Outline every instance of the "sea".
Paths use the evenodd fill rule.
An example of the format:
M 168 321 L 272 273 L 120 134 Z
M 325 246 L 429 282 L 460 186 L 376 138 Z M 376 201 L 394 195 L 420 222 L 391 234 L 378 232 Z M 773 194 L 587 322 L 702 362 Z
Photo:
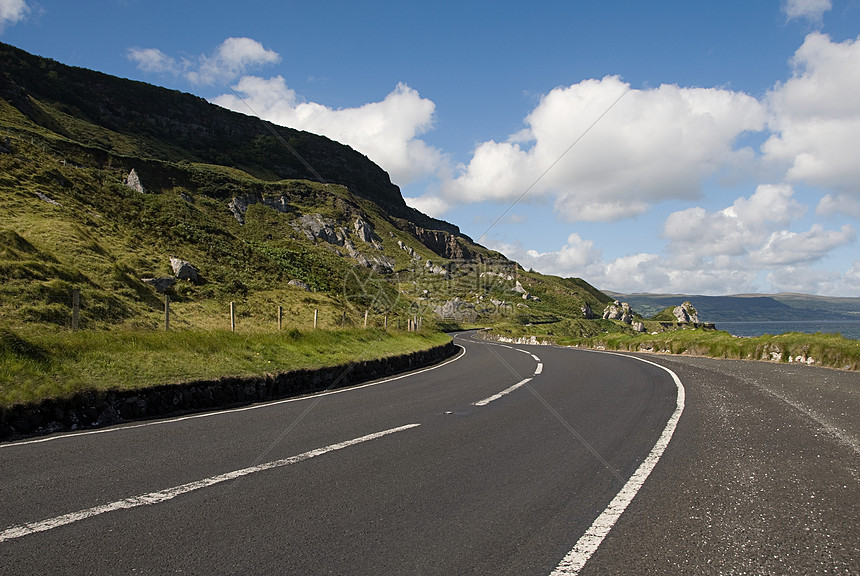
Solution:
M 847 338 L 860 340 L 860 320 L 840 321 L 758 321 L 736 322 L 716 322 L 716 329 L 726 331 L 736 336 L 747 337 L 758 336 L 765 334 L 777 335 L 789 332 L 816 333 L 837 333 Z

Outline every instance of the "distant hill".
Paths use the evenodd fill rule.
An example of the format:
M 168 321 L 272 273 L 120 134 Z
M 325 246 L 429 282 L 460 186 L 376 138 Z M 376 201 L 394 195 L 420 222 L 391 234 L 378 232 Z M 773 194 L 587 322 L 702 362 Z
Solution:
M 692 301 L 698 311 L 700 320 L 707 322 L 770 321 L 851 320 L 860 320 L 860 298 L 844 298 L 794 294 L 709 296 L 699 295 L 667 294 L 624 294 L 606 291 L 606 294 L 629 303 L 634 310 L 647 317 L 653 316 L 670 306 L 676 306 L 686 300 Z

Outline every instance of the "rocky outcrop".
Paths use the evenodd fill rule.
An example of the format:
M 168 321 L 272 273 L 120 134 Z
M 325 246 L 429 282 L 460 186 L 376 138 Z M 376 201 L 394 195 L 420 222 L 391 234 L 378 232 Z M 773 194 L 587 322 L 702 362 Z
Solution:
M 369 244 L 375 244 L 378 238 L 369 224 L 359 217 L 354 223 L 353 226 L 358 237 L 362 241 Z
M 478 315 L 474 304 L 460 299 L 461 298 L 455 298 L 434 307 L 434 312 L 443 319 L 450 319 L 460 321 L 473 321 L 477 319 Z
M 41 200 L 47 203 L 60 207 L 63 205 L 49 197 L 45 194 L 41 192 L 37 191 L 36 194 Z
M 145 190 L 135 169 L 131 169 L 129 173 L 124 182 L 126 186 L 140 193 L 145 193 Z
M 634 322 L 631 324 L 631 328 L 637 332 L 642 333 L 646 331 L 644 324 L 641 322 Z
M 174 273 L 175 278 L 181 280 L 187 280 L 191 282 L 197 282 L 199 279 L 199 275 L 197 269 L 188 262 L 178 258 L 172 257 L 170 259 L 170 263 Z
M 434 264 L 432 260 L 427 260 L 425 264 L 425 269 L 432 274 L 443 276 L 448 276 L 449 274 L 448 270 L 437 264 Z
M 406 231 L 410 233 L 426 247 L 444 259 L 454 260 L 469 261 L 482 258 L 476 256 L 471 250 L 452 233 L 442 230 L 429 230 L 418 226 L 410 222 L 403 221 L 403 225 Z
M 581 309 L 584 319 L 595 319 L 596 317 L 589 303 L 586 302 Z
M 296 279 L 288 281 L 288 286 L 294 287 L 306 291 L 311 291 L 310 286 L 304 282 Z
M 610 304 L 604 309 L 603 319 L 615 320 L 619 320 L 627 324 L 631 324 L 633 320 L 633 311 L 628 303 L 622 303 L 617 300 Z
M 273 198 L 264 198 L 253 195 L 246 195 L 232 198 L 228 205 L 229 210 L 240 224 L 244 225 L 245 221 L 245 215 L 249 206 L 254 204 L 261 203 L 281 213 L 289 213 L 293 211 L 284 195 Z
M 291 223 L 291 226 L 298 231 L 302 232 L 309 240 L 320 240 L 336 246 L 343 247 L 347 237 L 347 233 L 342 227 L 338 227 L 334 221 L 325 218 L 318 214 L 306 214 L 301 216 Z
M 350 239 L 347 231 L 332 220 L 323 217 L 319 214 L 307 214 L 301 216 L 291 223 L 294 229 L 303 233 L 310 240 L 317 240 L 328 243 L 334 247 L 343 248 L 349 257 L 353 259 L 360 265 L 378 272 L 387 273 L 393 271 L 395 263 L 392 259 L 384 255 L 368 255 L 359 251 Z M 376 237 L 368 225 L 359 219 L 363 224 L 355 227 L 359 237 L 369 238 L 371 245 L 377 249 L 382 248 L 376 242 Z M 342 254 L 338 249 L 337 254 Z
M 411 256 L 413 260 L 421 260 L 422 258 L 413 248 L 405 244 L 401 240 L 397 240 L 397 244 L 400 249 L 404 251 Z
M 698 324 L 699 320 L 697 311 L 689 301 L 685 301 L 682 305 L 678 306 L 673 309 L 673 314 L 679 323 L 684 324 Z
M 377 272 L 385 273 L 393 271 L 395 263 L 392 259 L 384 255 L 366 255 L 358 251 L 349 239 L 346 239 L 343 246 L 351 258 L 353 258 L 361 266 L 372 269 Z

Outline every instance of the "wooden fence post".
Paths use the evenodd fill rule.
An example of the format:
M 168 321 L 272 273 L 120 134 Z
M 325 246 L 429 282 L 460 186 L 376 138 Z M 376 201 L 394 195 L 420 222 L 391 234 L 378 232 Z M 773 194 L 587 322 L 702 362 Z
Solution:
M 231 332 L 235 332 L 236 327 L 235 318 L 235 309 L 234 302 L 230 301 L 230 314 Z
M 277 327 L 280 332 L 281 328 L 282 330 L 283 307 L 279 305 L 277 309 Z
M 80 289 L 72 289 L 72 330 L 77 331 L 79 326 L 80 304 Z
M 368 322 L 368 312 L 366 309 L 364 316 L 364 328 L 367 328 Z
M 317 329 L 318 319 L 318 309 L 315 309 L 314 311 L 314 315 L 313 326 L 314 330 Z

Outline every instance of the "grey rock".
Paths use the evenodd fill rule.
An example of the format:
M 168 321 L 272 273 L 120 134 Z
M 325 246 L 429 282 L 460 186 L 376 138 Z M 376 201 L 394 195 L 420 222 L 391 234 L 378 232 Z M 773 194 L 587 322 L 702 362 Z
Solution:
M 685 301 L 682 305 L 678 306 L 673 309 L 673 314 L 679 323 L 699 323 L 697 311 L 689 301 Z
M 57 206 L 62 206 L 62 204 L 52 199 L 43 193 L 37 191 L 36 194 L 40 199 L 50 204 Z
M 171 256 L 170 262 L 176 278 L 182 280 L 187 280 L 193 282 L 197 282 L 200 277 L 196 268 L 188 262 Z
M 475 320 L 478 316 L 475 305 L 471 303 L 455 297 L 453 300 L 449 300 L 433 308 L 435 314 L 442 318 L 460 320 Z
M 289 213 L 293 210 L 289 205 L 287 199 L 284 195 L 272 198 L 263 198 L 252 195 L 246 195 L 233 198 L 227 206 L 230 211 L 240 224 L 245 224 L 245 215 L 249 206 L 254 204 L 261 203 L 281 213 Z
M 297 279 L 293 279 L 288 282 L 288 286 L 290 286 L 301 289 L 305 291 L 312 291 L 309 285 Z
M 589 303 L 585 303 L 581 309 L 584 319 L 595 319 L 596 317 Z
M 331 220 L 324 218 L 319 214 L 307 214 L 301 216 L 291 223 L 294 229 L 303 233 L 310 240 L 320 240 L 336 246 L 343 246 L 346 241 L 346 232 L 341 228 L 336 228 L 336 223 Z
M 145 189 L 142 184 L 137 173 L 133 168 L 129 173 L 124 182 L 126 186 L 140 193 L 145 193 Z
M 618 320 L 628 324 L 632 323 L 633 316 L 633 312 L 628 303 L 622 303 L 616 300 L 604 309 L 603 319 Z
M 158 278 L 145 278 L 141 281 L 152 286 L 153 286 L 158 293 L 165 293 L 168 289 L 174 285 L 176 281 L 176 277 L 160 277 Z
M 359 217 L 353 225 L 357 235 L 364 243 L 372 243 L 378 238 L 368 223 Z

